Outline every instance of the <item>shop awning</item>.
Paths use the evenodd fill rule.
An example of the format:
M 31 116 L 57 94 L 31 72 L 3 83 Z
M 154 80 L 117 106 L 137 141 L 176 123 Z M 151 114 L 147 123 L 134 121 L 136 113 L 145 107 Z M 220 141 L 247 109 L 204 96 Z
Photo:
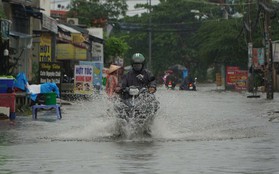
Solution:
M 57 21 L 54 19 L 44 14 L 43 15 L 42 25 L 45 29 L 49 29 L 47 30 L 54 32 L 56 35 L 58 32 Z
M 62 24 L 58 24 L 58 27 L 63 30 L 67 32 L 74 33 L 82 33 L 72 28 Z
M 21 39 L 31 39 L 32 37 L 32 35 L 27 34 L 19 32 L 14 31 L 10 31 L 9 34 L 10 36 Z
M 23 49 L 28 48 L 28 49 L 32 47 L 32 35 L 31 35 L 24 33 L 14 31 L 10 31 L 9 34 L 11 37 L 10 36 L 11 42 L 11 43 L 10 47 L 18 49 Z
M 89 34 L 89 31 L 87 29 L 81 28 L 77 26 L 69 24 L 65 24 L 65 25 L 78 31 L 84 34 Z
M 89 35 L 89 39 L 93 41 L 94 42 L 101 43 L 99 44 L 104 44 L 104 40 L 95 36 L 91 35 Z

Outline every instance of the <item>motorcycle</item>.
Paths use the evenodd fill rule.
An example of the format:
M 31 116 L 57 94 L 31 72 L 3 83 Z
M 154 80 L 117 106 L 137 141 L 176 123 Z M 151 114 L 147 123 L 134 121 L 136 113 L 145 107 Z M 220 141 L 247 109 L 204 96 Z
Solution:
M 181 85 L 179 89 L 181 90 L 185 90 L 196 91 L 196 82 L 197 78 L 196 77 L 194 81 L 187 81 L 181 84 Z
M 196 90 L 196 87 L 195 83 L 189 82 L 188 85 L 188 90 Z
M 167 85 L 166 84 L 167 89 L 171 89 L 174 90 L 176 85 L 173 81 L 169 81 Z
M 119 130 L 119 135 L 129 137 L 133 136 L 142 135 L 151 136 L 151 132 L 150 128 L 153 122 L 156 113 L 159 108 L 159 101 L 155 97 L 155 95 L 148 92 L 147 88 L 139 88 L 135 86 L 131 86 L 123 92 L 127 92 L 131 97 L 125 100 L 121 100 L 115 107 L 115 111 L 117 112 L 117 122 Z

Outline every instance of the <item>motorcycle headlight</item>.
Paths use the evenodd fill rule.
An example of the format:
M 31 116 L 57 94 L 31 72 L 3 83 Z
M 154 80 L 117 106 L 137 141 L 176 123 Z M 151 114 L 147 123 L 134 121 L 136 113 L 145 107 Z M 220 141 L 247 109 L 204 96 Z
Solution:
M 129 94 L 133 96 L 136 95 L 140 94 L 139 93 L 139 89 L 135 88 L 133 88 L 129 90 Z

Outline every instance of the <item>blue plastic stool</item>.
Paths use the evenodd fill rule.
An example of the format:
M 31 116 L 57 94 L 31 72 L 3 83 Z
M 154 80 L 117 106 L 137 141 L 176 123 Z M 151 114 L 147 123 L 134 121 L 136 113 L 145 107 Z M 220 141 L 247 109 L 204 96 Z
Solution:
M 57 119 L 60 119 L 58 120 L 62 119 L 61 110 L 60 105 L 56 104 L 57 105 L 33 105 L 32 108 L 32 119 L 35 120 L 37 119 L 37 110 L 41 108 L 44 109 L 49 109 L 54 108 L 56 109 L 56 113 Z

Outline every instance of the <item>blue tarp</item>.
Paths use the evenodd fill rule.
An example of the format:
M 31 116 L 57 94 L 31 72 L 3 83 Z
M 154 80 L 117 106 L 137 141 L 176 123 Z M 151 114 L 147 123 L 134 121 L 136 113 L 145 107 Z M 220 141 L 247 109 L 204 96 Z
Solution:
M 14 82 L 14 87 L 16 87 L 24 91 L 26 90 L 26 85 L 28 81 L 25 75 L 25 73 L 21 72 L 22 73 L 18 73 L 18 75 L 16 77 L 15 84 Z
M 60 97 L 59 89 L 56 84 L 57 83 L 51 83 L 49 82 L 41 84 L 40 90 L 41 88 L 41 93 L 46 93 L 55 92 L 57 95 L 57 97 Z
M 53 92 L 55 92 L 58 98 L 59 97 L 60 97 L 59 89 L 55 83 L 47 82 L 46 83 L 40 84 L 40 94 L 48 93 Z M 31 92 L 30 98 L 34 101 L 36 101 L 37 97 L 37 94 L 32 94 Z
M 36 99 L 38 94 L 37 93 L 35 94 L 31 92 L 27 89 L 27 85 L 28 81 L 24 73 L 20 72 L 16 77 L 15 85 L 14 86 L 24 91 L 26 90 L 26 92 L 30 93 L 30 97 L 34 102 Z M 57 97 L 60 97 L 59 89 L 56 84 L 57 83 L 47 82 L 46 83 L 40 84 L 40 90 L 39 94 L 54 92 L 57 94 Z

